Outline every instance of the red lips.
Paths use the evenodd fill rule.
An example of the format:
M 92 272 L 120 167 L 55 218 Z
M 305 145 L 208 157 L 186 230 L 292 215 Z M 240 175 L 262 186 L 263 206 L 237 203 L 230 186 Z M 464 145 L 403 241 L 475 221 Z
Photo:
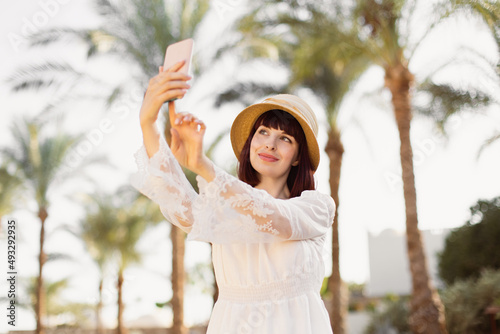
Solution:
M 272 155 L 264 153 L 258 153 L 259 158 L 264 161 L 269 162 L 275 162 L 279 160 L 279 159 Z

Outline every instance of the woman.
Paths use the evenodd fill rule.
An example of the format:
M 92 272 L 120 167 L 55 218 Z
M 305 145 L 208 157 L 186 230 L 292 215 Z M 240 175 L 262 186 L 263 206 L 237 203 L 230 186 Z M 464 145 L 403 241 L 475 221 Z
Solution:
M 213 164 L 202 152 L 202 142 L 206 127 L 199 119 L 188 113 L 175 113 L 173 102 L 169 102 L 172 140 L 170 149 L 154 125 L 161 105 L 166 101 L 183 97 L 189 87 L 187 83 L 190 77 L 176 71 L 183 65 L 182 61 L 151 79 L 140 112 L 140 118 L 145 146 L 136 155 L 139 171 L 133 184 L 142 192 L 160 205 L 161 211 L 169 221 L 188 233 L 188 240 L 199 240 L 213 243 L 212 256 L 219 293 L 209 324 L 207 333 L 218 334 L 260 333 L 313 334 L 332 333 L 327 312 L 319 294 L 324 276 L 322 253 L 326 234 L 333 221 L 335 207 L 332 198 L 314 190 L 313 175 L 319 164 L 319 150 L 316 138 L 317 130 L 316 118 L 307 104 L 299 98 L 291 95 L 278 95 L 244 109 L 236 118 L 230 131 L 233 149 L 239 161 L 239 179 L 228 174 Z M 199 189 L 198 195 L 183 174 L 181 166 L 196 172 Z

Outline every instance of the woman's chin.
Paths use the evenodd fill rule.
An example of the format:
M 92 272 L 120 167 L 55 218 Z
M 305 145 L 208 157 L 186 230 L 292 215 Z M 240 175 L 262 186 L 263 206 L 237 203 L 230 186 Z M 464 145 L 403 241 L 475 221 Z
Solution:
M 274 179 L 278 179 L 282 178 L 286 173 L 287 175 L 286 171 L 281 172 L 283 171 L 278 170 L 275 166 L 264 166 L 266 167 L 259 166 L 258 170 L 254 168 L 257 172 L 259 176 L 260 179 L 265 178 Z

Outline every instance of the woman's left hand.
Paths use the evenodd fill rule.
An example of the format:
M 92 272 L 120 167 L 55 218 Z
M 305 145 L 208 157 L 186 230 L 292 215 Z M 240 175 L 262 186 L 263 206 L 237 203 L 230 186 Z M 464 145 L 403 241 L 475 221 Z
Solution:
M 169 113 L 172 139 L 170 147 L 172 152 L 180 165 L 200 175 L 206 179 L 212 168 L 210 162 L 203 152 L 203 139 L 206 128 L 205 124 L 199 119 L 192 114 L 182 112 L 177 114 L 175 111 L 175 104 L 173 101 L 169 103 Z

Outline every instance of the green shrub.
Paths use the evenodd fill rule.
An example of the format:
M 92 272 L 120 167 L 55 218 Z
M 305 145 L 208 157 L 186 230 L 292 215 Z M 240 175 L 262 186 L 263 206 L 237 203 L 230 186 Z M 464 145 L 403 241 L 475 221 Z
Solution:
M 491 329 L 489 323 L 488 316 L 484 314 L 486 307 L 499 303 L 500 297 L 500 271 L 484 270 L 478 280 L 471 279 L 459 281 L 454 284 L 445 290 L 441 295 L 442 300 L 445 306 L 446 320 L 449 333 L 458 334 L 475 334 L 490 333 Z
M 395 331 L 400 334 L 411 334 L 410 328 L 408 322 L 409 306 L 408 297 L 401 297 L 393 295 L 387 295 L 383 301 L 382 307 L 378 307 L 372 314 L 370 325 L 365 330 L 364 334 L 385 334 L 389 332 L 389 330 Z
M 475 205 L 470 208 L 471 214 L 471 218 L 461 227 L 456 229 L 450 233 L 446 240 L 444 249 L 439 256 L 439 275 L 443 281 L 450 285 L 456 281 L 471 278 L 478 278 L 483 269 L 488 268 L 496 270 L 500 270 L 500 250 L 498 246 L 500 238 L 500 197 L 496 197 L 491 200 L 479 200 Z
M 494 270 L 488 269 L 482 271 L 479 279 L 470 279 L 458 281 L 440 293 L 445 309 L 447 327 L 450 334 L 482 334 L 491 332 L 490 324 L 488 316 L 484 314 L 487 307 L 494 305 L 500 306 L 500 270 Z M 393 296 L 388 296 L 383 300 L 383 305 L 373 312 L 371 322 L 365 331 L 365 334 L 383 334 L 388 333 L 390 329 L 400 334 L 411 333 L 408 325 L 409 307 L 409 298 Z

